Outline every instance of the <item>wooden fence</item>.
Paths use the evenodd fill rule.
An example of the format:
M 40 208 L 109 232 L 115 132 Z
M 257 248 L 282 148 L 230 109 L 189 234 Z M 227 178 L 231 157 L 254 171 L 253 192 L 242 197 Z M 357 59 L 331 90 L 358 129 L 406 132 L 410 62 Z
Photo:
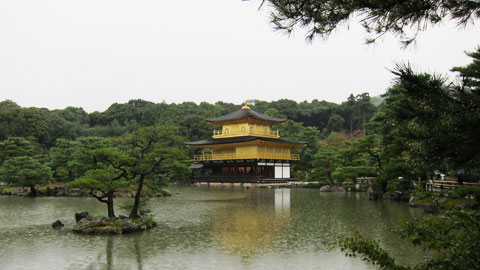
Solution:
M 430 180 L 426 182 L 426 190 L 434 191 L 437 190 L 452 190 L 459 187 L 464 186 L 475 186 L 480 187 L 480 183 L 467 182 L 463 182 L 463 185 L 459 185 L 457 181 L 441 180 Z

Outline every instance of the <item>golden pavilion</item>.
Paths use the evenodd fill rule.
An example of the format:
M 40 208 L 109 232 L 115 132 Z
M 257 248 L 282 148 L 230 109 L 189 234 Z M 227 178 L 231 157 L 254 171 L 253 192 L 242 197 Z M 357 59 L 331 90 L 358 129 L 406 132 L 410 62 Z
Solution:
M 243 183 L 266 183 L 271 182 L 276 183 L 287 182 L 291 180 L 291 163 L 301 158 L 294 151 L 306 145 L 306 142 L 285 140 L 281 139 L 278 130 L 273 130 L 271 126 L 281 124 L 287 120 L 266 115 L 253 111 L 248 105 L 247 101 L 244 106 L 236 112 L 215 118 L 205 119 L 210 124 L 221 126 L 220 130 L 213 130 L 212 139 L 184 143 L 189 147 L 202 148 L 202 154 L 194 156 L 194 161 L 190 168 L 200 171 L 200 175 L 194 177 L 194 182 L 220 182 Z

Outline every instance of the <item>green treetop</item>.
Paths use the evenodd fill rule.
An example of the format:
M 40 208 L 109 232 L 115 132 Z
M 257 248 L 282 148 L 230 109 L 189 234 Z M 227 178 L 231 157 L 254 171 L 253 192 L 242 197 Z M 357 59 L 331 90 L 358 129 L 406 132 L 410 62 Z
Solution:
M 469 21 L 480 18 L 480 2 L 469 0 L 405 0 L 401 1 L 395 0 L 353 0 L 349 1 L 327 0 L 264 0 L 274 8 L 272 15 L 272 22 L 277 29 L 291 32 L 297 26 L 308 29 L 307 39 L 312 40 L 315 36 L 328 37 L 337 27 L 345 24 L 352 20 L 358 20 L 368 32 L 367 42 L 373 42 L 379 37 L 387 33 L 392 33 L 398 36 L 405 45 L 409 44 L 414 41 L 418 33 L 426 29 L 428 25 L 438 24 L 447 19 L 453 20 L 459 25 L 465 26 Z
M 49 167 L 41 163 L 36 157 L 28 156 L 20 156 L 7 159 L 4 163 L 1 170 L 2 178 L 4 180 L 8 183 L 20 186 L 26 187 L 30 187 L 31 195 L 33 197 L 37 196 L 37 192 L 35 188 L 35 185 L 47 183 L 52 179 L 52 173 Z
M 108 147 L 109 142 L 108 138 L 96 137 L 89 136 L 91 137 L 80 137 L 75 140 L 61 139 L 57 139 L 55 146 L 51 147 L 49 151 L 50 165 L 55 172 L 56 181 L 71 181 L 78 177 L 83 176 L 86 171 L 95 168 L 96 162 L 89 152 L 93 150 Z
M 25 187 L 30 187 L 32 197 L 37 195 L 35 185 L 49 182 L 52 177 L 52 173 L 49 167 L 45 164 L 46 156 L 42 154 L 43 150 L 39 145 L 28 140 L 22 137 L 10 137 L 0 142 L 0 171 L 1 179 L 6 182 L 13 185 Z
M 472 63 L 464 67 L 459 67 L 452 69 L 460 73 L 460 81 L 450 83 L 444 77 L 433 75 L 416 73 L 408 66 L 399 66 L 394 73 L 398 76 L 396 84 L 387 91 L 385 105 L 382 111 L 382 121 L 395 126 L 399 135 L 407 141 L 409 150 L 417 157 L 425 156 L 424 162 L 432 166 L 439 165 L 446 162 L 457 168 L 475 167 L 480 159 L 480 90 L 479 86 L 480 76 L 480 47 L 476 52 L 468 55 L 474 58 Z
M 175 127 L 168 125 L 160 125 L 143 128 L 129 135 L 122 138 L 118 141 L 119 146 L 134 160 L 129 169 L 131 180 L 136 181 L 137 187 L 134 203 L 130 214 L 130 218 L 137 218 L 142 190 L 145 182 L 150 183 L 152 188 L 164 184 L 172 178 L 180 175 L 185 176 L 188 168 L 179 161 L 186 159 L 186 151 L 182 143 L 182 138 L 175 134 Z
M 78 187 L 88 192 L 99 201 L 107 204 L 108 216 L 115 217 L 113 200 L 114 194 L 119 188 L 126 187 L 129 185 L 128 176 L 128 168 L 133 164 L 134 160 L 130 157 L 122 153 L 117 149 L 110 147 L 95 150 L 91 152 L 96 161 L 96 168 L 86 172 L 85 175 L 68 184 L 71 187 Z

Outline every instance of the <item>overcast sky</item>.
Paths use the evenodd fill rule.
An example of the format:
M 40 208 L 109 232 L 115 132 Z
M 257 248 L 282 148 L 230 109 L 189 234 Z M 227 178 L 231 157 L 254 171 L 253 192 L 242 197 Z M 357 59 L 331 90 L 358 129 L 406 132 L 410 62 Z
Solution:
M 301 31 L 289 36 L 273 30 L 268 17 L 268 9 L 258 10 L 260 1 L 222 0 L 199 1 L 195 0 L 171 1 L 143 0 L 0 0 L 0 100 L 10 99 L 25 107 L 64 108 L 68 106 L 82 107 L 88 112 L 105 110 L 114 102 L 125 102 L 131 99 L 143 99 L 155 102 L 179 103 L 184 101 L 207 102 L 225 101 L 238 104 L 247 99 L 275 100 L 285 98 L 301 101 L 317 99 L 341 103 L 351 94 L 369 92 L 371 96 L 382 94 L 392 82 L 393 76 L 389 71 L 395 63 L 409 62 L 422 71 L 447 73 L 451 67 L 470 63 L 463 51 L 473 51 L 480 43 L 480 27 L 471 25 L 465 30 L 459 30 L 452 24 L 430 28 L 419 37 L 417 45 L 403 50 L 396 38 L 389 36 L 374 45 L 365 45 L 363 31 L 355 22 L 331 35 L 327 41 L 317 40 L 312 44 L 307 44 Z

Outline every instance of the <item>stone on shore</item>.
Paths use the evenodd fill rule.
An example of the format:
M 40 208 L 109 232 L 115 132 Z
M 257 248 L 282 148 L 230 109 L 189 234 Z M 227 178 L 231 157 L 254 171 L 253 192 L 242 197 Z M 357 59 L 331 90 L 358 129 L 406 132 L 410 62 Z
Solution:
M 385 192 L 382 197 L 386 199 L 392 200 L 394 201 L 398 201 L 402 200 L 402 195 L 404 194 L 400 191 L 388 191 L 390 192 Z
M 331 192 L 346 192 L 345 188 L 341 187 L 332 187 L 331 190 Z
M 411 196 L 408 203 L 410 207 L 411 206 L 415 206 L 415 201 L 414 196 Z
M 372 200 L 376 200 L 380 198 L 380 194 L 374 191 L 372 191 L 374 190 L 370 187 L 367 192 L 368 194 L 369 199 Z
M 27 196 L 29 195 L 29 191 L 27 189 L 23 188 L 16 188 L 12 189 L 10 194 L 12 195 L 21 196 Z
M 320 189 L 320 192 L 331 192 L 331 187 L 329 185 L 325 185 L 326 186 L 322 186 Z
M 436 214 L 440 211 L 439 210 L 437 205 L 432 205 L 428 204 L 423 206 L 425 214 L 426 213 L 432 214 Z

